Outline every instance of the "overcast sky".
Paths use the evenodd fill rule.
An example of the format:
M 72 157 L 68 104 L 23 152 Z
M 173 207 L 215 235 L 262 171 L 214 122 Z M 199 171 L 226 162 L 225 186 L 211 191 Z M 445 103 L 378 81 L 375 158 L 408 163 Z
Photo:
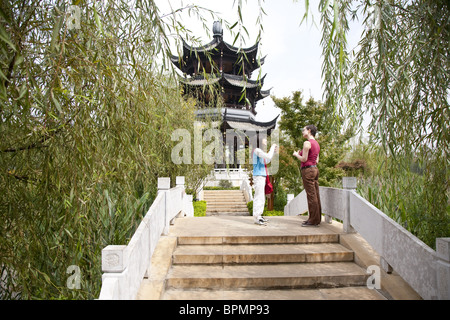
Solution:
M 271 94 L 278 98 L 290 96 L 293 91 L 302 90 L 306 100 L 311 96 L 316 100 L 322 100 L 321 61 L 321 49 L 320 45 L 321 35 L 319 22 L 320 16 L 317 10 L 317 1 L 310 1 L 312 13 L 307 21 L 300 25 L 305 9 L 304 1 L 284 0 L 267 0 L 261 3 L 265 12 L 262 22 L 264 30 L 262 35 L 260 48 L 262 56 L 267 56 L 261 68 L 262 76 L 267 74 L 262 90 L 271 89 Z M 157 5 L 162 15 L 170 12 L 169 1 L 173 9 L 184 7 L 190 4 L 195 4 L 217 12 L 218 16 L 232 24 L 238 20 L 237 4 L 233 6 L 235 0 L 223 0 L 219 1 L 203 0 L 182 1 L 178 0 L 156 0 Z M 243 47 L 249 47 L 255 44 L 259 29 L 256 23 L 259 12 L 258 0 L 243 0 L 244 5 L 242 13 L 244 24 L 250 34 Z M 202 45 L 212 41 L 212 27 L 214 20 L 208 12 L 203 15 L 210 30 L 211 34 L 206 34 L 200 21 L 189 17 L 187 12 L 181 14 L 184 24 L 198 36 L 202 38 Z M 271 98 L 267 97 L 257 103 L 257 112 L 256 121 L 270 121 L 279 114 L 280 110 L 276 108 Z M 361 29 L 356 26 L 348 38 L 351 49 L 355 46 L 361 33 Z M 234 39 L 228 30 L 224 27 L 224 41 L 232 44 Z M 257 78 L 258 72 L 254 72 L 252 77 L 253 81 Z M 311 22 L 313 17 L 316 25 Z

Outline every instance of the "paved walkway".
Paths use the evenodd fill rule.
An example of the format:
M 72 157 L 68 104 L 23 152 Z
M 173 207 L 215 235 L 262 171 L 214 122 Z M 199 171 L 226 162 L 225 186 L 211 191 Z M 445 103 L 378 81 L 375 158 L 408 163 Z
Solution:
M 305 235 L 322 234 L 337 234 L 342 233 L 342 225 L 336 222 L 331 224 L 323 223 L 318 227 L 301 227 L 302 222 L 307 218 L 304 216 L 282 216 L 266 217 L 270 222 L 265 226 L 255 225 L 252 216 L 244 216 L 240 217 L 228 216 L 210 216 L 212 217 L 192 218 L 183 218 L 176 222 L 170 229 L 170 235 L 179 237 L 186 236 L 211 237 L 237 237 L 276 236 L 288 236 L 292 237 Z
M 318 227 L 301 227 L 301 223 L 307 218 L 303 216 L 283 217 L 268 217 L 269 223 L 265 226 L 254 225 L 252 216 L 213 216 L 209 217 L 176 218 L 174 225 L 170 226 L 169 235 L 161 238 L 153 256 L 149 277 L 143 280 L 137 299 L 193 299 L 192 294 L 188 291 L 173 297 L 165 293 L 166 278 L 172 265 L 172 255 L 178 245 L 185 244 L 206 244 L 210 245 L 239 243 L 258 244 L 275 239 L 282 239 L 284 243 L 294 242 L 299 243 L 303 241 L 314 242 L 314 238 L 330 238 L 355 252 L 355 262 L 365 271 L 369 265 L 379 264 L 379 257 L 365 241 L 357 234 L 343 234 L 342 225 L 334 220 L 332 225 L 324 222 Z M 308 289 L 271 291 L 271 295 L 260 293 L 260 297 L 264 299 L 274 299 L 273 293 L 277 294 L 278 299 L 383 299 L 387 298 L 400 299 L 415 299 L 419 297 L 414 292 L 400 277 L 382 272 L 382 293 L 362 287 L 358 288 L 340 288 L 341 290 L 322 288 L 324 289 Z M 255 296 L 253 290 L 241 290 L 240 295 L 233 291 L 222 290 L 212 294 L 208 289 L 203 297 L 201 291 L 196 292 L 195 299 L 250 299 Z

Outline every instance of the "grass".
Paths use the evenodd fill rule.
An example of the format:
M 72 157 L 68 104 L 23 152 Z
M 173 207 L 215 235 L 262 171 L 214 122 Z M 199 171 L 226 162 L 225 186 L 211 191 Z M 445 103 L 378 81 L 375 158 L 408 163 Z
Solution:
M 263 216 L 284 216 L 284 211 L 272 210 L 274 211 L 268 211 L 265 209 L 263 213 Z
M 206 216 L 206 201 L 195 201 L 193 202 L 194 210 L 194 216 L 197 217 L 202 217 Z M 268 211 L 266 207 L 265 208 L 263 214 L 263 216 L 283 216 L 285 212 L 277 210 L 269 211 Z M 252 201 L 248 203 L 247 204 L 247 205 L 250 215 L 252 215 L 253 206 L 253 202 Z
M 284 211 L 276 210 L 268 211 L 266 205 L 263 212 L 263 216 L 284 216 Z M 247 203 L 247 207 L 250 214 L 251 215 L 253 215 L 253 201 L 251 201 Z
M 193 202 L 194 210 L 194 216 L 197 217 L 202 217 L 206 216 L 206 201 L 195 201 Z

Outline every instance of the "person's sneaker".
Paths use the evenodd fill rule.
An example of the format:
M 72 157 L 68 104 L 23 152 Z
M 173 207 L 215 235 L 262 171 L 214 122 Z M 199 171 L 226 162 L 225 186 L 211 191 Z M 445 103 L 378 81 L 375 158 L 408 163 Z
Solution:
M 269 220 L 262 216 L 259 218 L 264 222 L 268 222 Z
M 266 221 L 265 223 L 264 220 L 261 218 L 260 218 L 254 222 L 256 223 L 254 224 L 261 225 L 266 225 Z

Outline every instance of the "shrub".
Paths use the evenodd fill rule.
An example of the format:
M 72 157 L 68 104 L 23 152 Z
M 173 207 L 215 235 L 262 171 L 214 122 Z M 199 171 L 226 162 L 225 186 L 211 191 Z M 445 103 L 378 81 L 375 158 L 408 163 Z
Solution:
M 206 216 L 206 201 L 195 201 L 193 202 L 194 210 L 194 216 L 197 217 L 202 217 Z
M 232 188 L 232 183 L 230 181 L 226 180 L 220 180 L 219 185 L 222 189 L 228 189 Z
M 250 214 L 251 215 L 253 215 L 253 201 L 251 201 L 247 203 L 247 207 Z

